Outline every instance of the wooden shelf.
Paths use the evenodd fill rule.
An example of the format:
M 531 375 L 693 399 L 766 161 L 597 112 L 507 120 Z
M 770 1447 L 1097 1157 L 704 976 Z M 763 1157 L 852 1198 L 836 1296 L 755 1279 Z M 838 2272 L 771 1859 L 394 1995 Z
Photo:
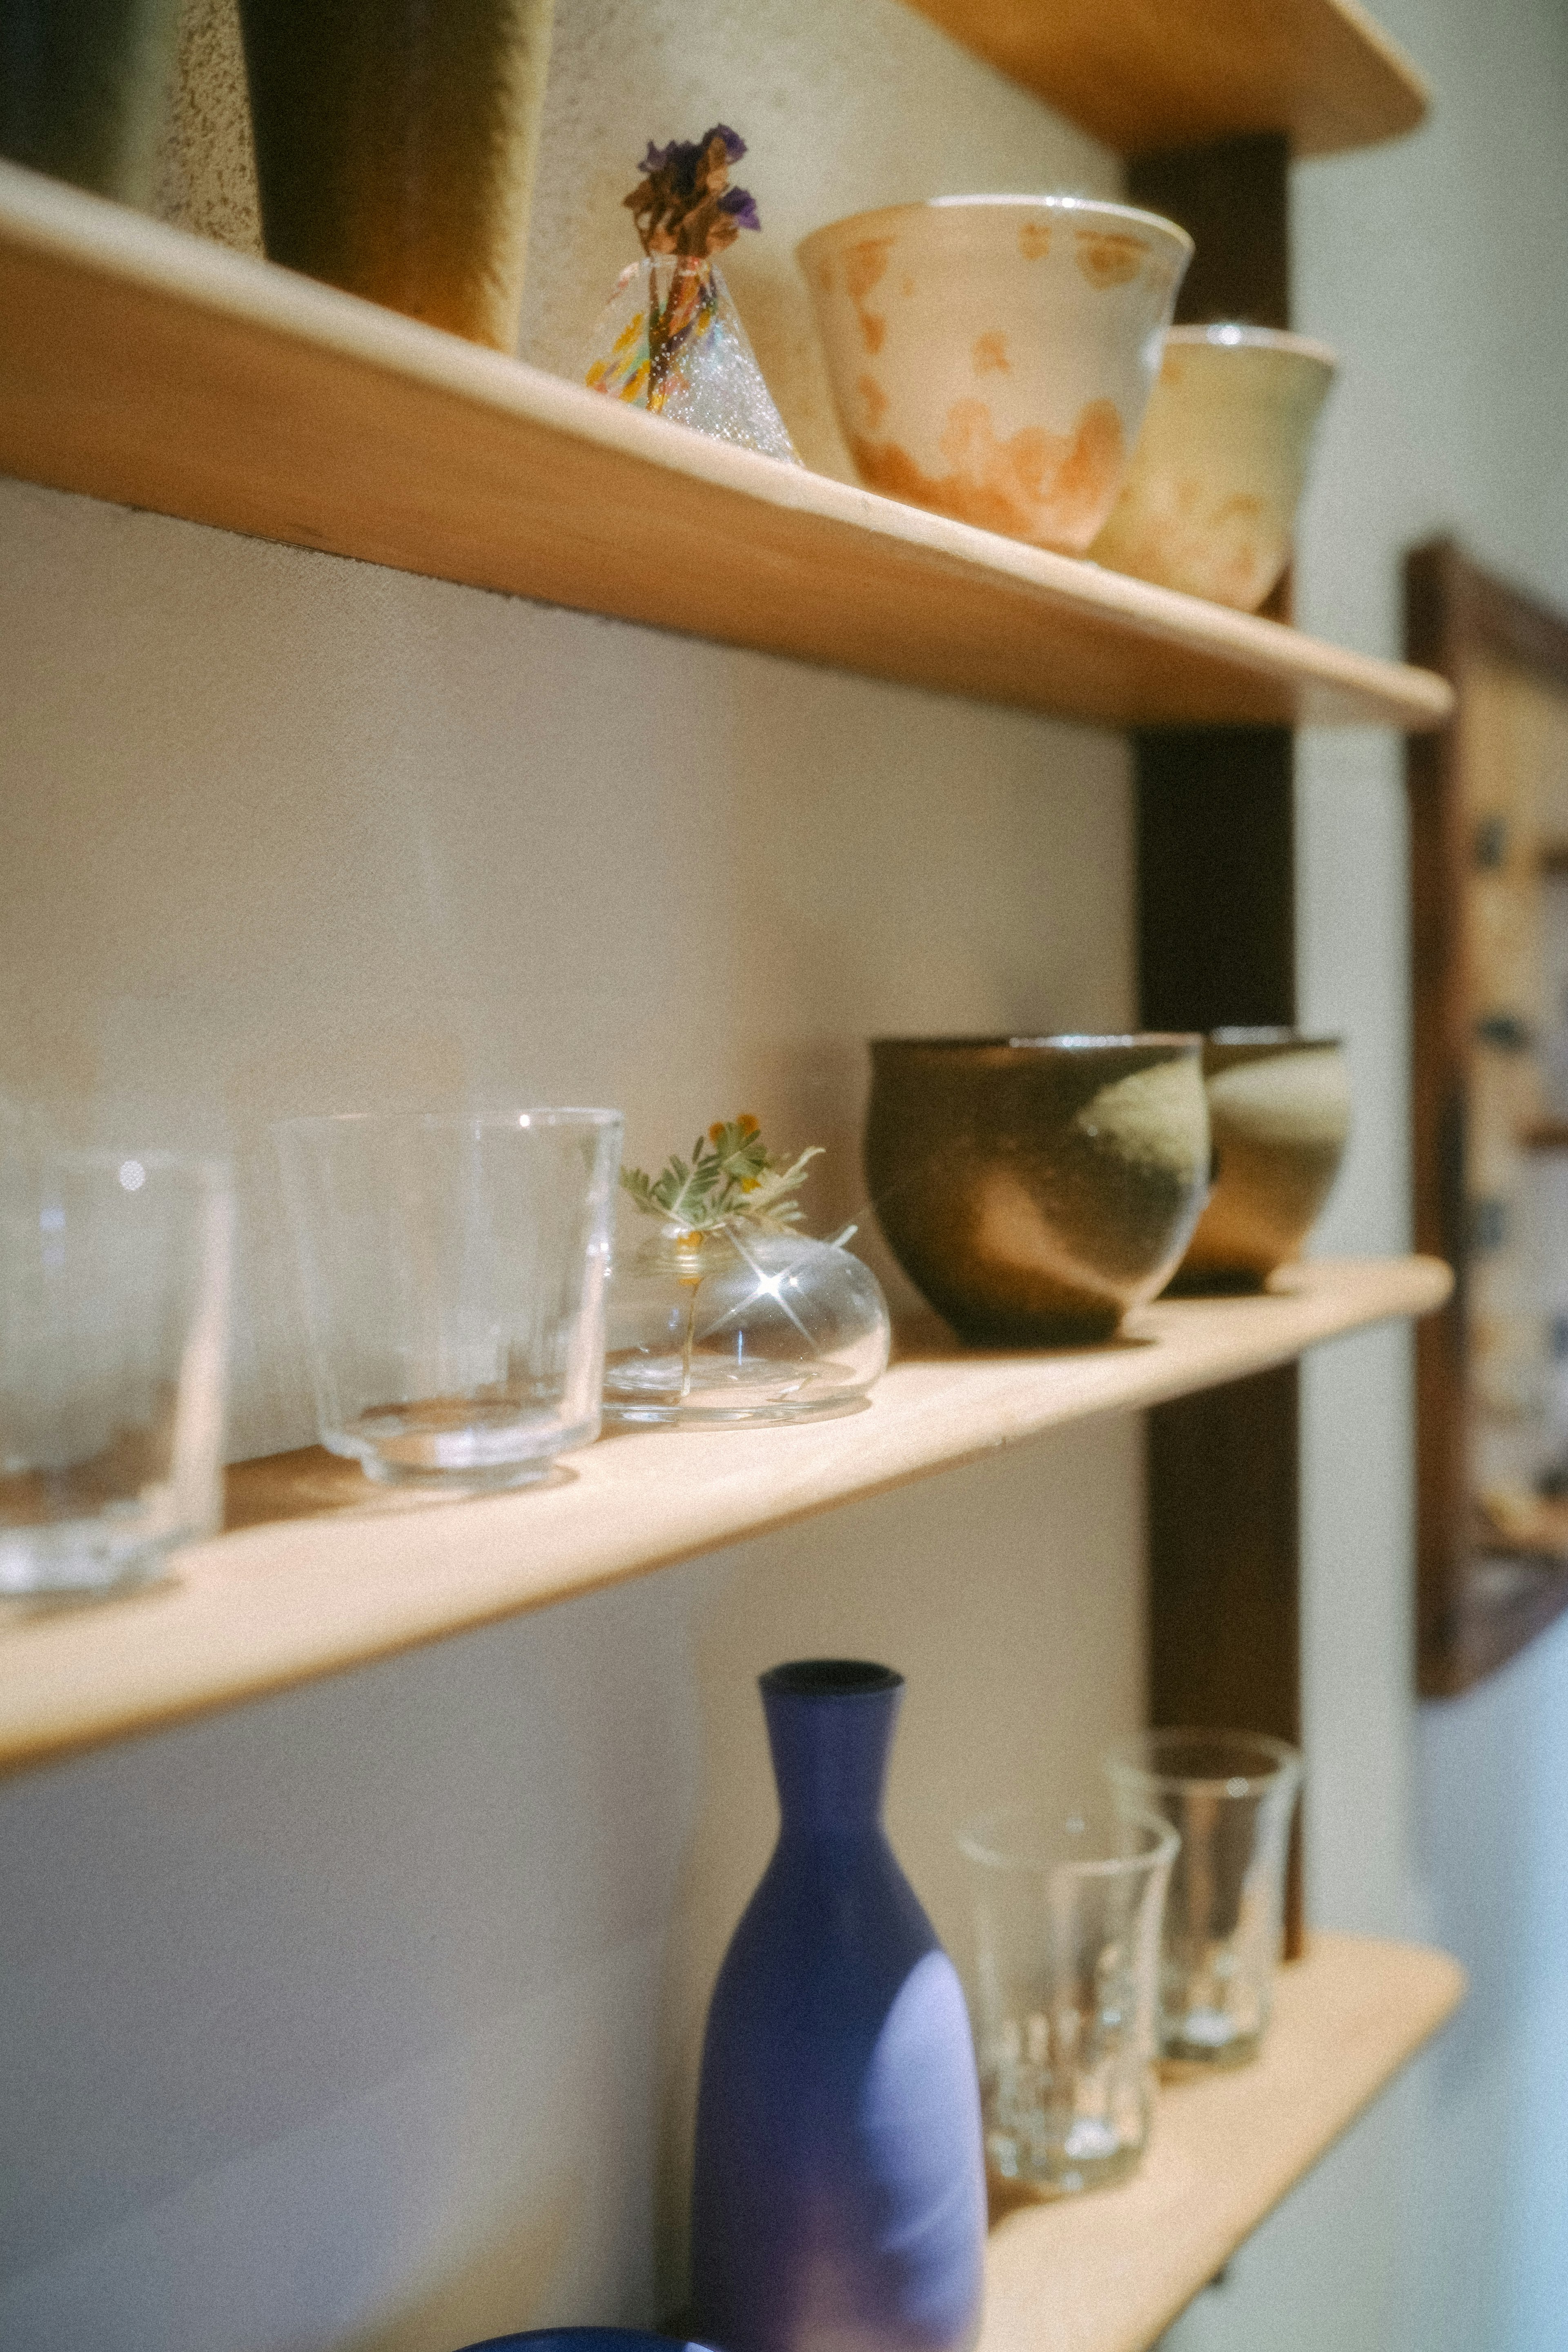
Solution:
M 259 537 L 887 677 L 1107 724 L 1351 723 L 1423 729 L 1442 723 L 1453 698 L 1444 681 L 928 513 L 686 431 L 371 304 L 7 164 L 0 164 L 0 471 Z
M 1145 2164 L 1128 2183 L 1077 2200 L 1014 2211 L 994 2228 L 988 2250 L 986 2307 L 978 2352 L 1143 2352 L 1221 2268 L 1248 2235 L 1458 2006 L 1466 1987 L 1463 1970 L 1441 1951 L 1322 1933 L 1312 1937 L 1306 1957 L 1279 1972 L 1273 2023 L 1260 2057 L 1251 2067 L 1163 2088 Z
M 1094 135 L 1129 156 L 1177 149 L 1257 132 L 1284 132 L 1297 155 L 1321 155 L 1377 142 L 1415 130 L 1429 109 L 1429 87 L 1406 56 L 1353 0 L 911 0 L 921 12 Z
M 370 1488 L 357 1467 L 313 1448 L 242 1465 L 230 1474 L 230 1533 L 184 1550 L 162 1586 L 116 1602 L 0 1616 L 0 1771 L 136 1733 L 612 1583 L 1008 1446 L 1086 1416 L 1146 1406 L 1284 1362 L 1316 1342 L 1387 1318 L 1421 1315 L 1441 1305 L 1451 1285 L 1447 1268 L 1432 1259 L 1309 1262 L 1288 1271 L 1268 1297 L 1162 1302 L 1141 1312 L 1117 1344 L 1037 1355 L 974 1351 L 930 1332 L 889 1370 L 864 1412 L 827 1422 L 743 1431 L 616 1434 L 575 1455 L 555 1486 L 454 1502 Z

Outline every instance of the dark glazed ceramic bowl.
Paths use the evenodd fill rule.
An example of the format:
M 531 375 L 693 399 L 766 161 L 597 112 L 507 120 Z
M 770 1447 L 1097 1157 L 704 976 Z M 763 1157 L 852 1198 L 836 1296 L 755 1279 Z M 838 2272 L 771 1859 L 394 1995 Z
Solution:
M 1214 1188 L 1172 1287 L 1179 1292 L 1258 1289 L 1274 1269 L 1297 1256 L 1325 1202 L 1341 1164 L 1351 1122 L 1348 1076 L 1342 1040 L 1280 1028 L 1216 1030 L 1204 1043 L 1204 1067 L 1215 1160 Z
M 886 1237 L 900 1263 L 933 1307 L 967 1339 L 1000 1345 L 1075 1344 L 1110 1337 L 1129 1308 L 1158 1294 L 1180 1259 L 1206 1192 L 1210 1142 L 1197 1036 L 1150 1034 L 1102 1038 L 881 1039 L 871 1045 L 874 1076 L 865 1148 L 868 1186 Z

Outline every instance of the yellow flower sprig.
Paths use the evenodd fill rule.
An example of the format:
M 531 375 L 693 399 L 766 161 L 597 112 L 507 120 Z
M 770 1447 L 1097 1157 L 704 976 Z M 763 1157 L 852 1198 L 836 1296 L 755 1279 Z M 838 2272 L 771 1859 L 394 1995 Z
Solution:
M 800 1223 L 804 1212 L 795 1195 L 821 1146 L 809 1148 L 790 1163 L 768 1151 L 755 1117 L 742 1113 L 737 1119 L 716 1122 L 694 1144 L 689 1161 L 674 1155 L 656 1178 L 634 1168 L 621 1171 L 620 1183 L 642 1212 L 674 1226 L 695 1245 L 703 1235 L 738 1225 L 763 1233 L 785 1233 Z

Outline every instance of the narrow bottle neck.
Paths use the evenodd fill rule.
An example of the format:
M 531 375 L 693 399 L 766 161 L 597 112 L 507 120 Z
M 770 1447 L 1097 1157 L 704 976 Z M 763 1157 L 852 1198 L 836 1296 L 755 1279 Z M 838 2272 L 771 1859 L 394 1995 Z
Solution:
M 763 1700 L 784 1838 L 870 1834 L 879 1829 L 889 1755 L 902 1691 L 900 1683 L 871 1691 L 805 1695 L 770 1687 L 764 1679 Z

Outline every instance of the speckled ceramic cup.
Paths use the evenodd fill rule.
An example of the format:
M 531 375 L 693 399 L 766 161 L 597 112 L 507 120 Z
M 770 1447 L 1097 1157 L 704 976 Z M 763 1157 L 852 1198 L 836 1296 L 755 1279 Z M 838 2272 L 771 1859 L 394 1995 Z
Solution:
M 814 232 L 796 250 L 811 292 L 841 425 L 863 480 L 875 490 L 1046 547 L 1076 553 L 1087 550 L 1111 507 L 1137 437 L 1178 286 L 1194 248 L 1186 232 L 1159 216 L 1122 205 L 1068 196 L 956 196 L 851 216 Z
M 1349 1135 L 1351 1106 L 1345 1055 L 1341 1039 L 1278 1029 L 1221 1029 L 1205 1040 L 1203 1063 L 1215 1156 L 1214 1186 L 1172 1287 L 1179 1291 L 1243 1291 L 1259 1288 L 1274 1269 L 1296 1257 L 1328 1199 Z
M 1211 1147 L 1197 1036 L 1150 1034 L 1101 1038 L 882 1039 L 872 1044 L 873 1081 L 865 1146 L 868 1183 L 884 1233 L 900 1265 L 938 1312 L 968 1339 L 999 1345 L 1077 1344 L 1111 1337 L 1128 1310 L 1160 1291 L 1181 1257 L 1205 1194 Z
M 273 260 L 470 339 L 510 352 L 519 334 L 528 215 L 552 22 L 552 0 L 238 0 L 252 108 L 265 249 Z
M 1242 610 L 1255 610 L 1273 589 L 1288 560 L 1319 415 L 1332 383 L 1337 361 L 1329 347 L 1301 336 L 1249 326 L 1217 325 L 1171 329 L 1134 457 L 1111 512 L 1091 550 L 1094 560 L 1120 571 Z

